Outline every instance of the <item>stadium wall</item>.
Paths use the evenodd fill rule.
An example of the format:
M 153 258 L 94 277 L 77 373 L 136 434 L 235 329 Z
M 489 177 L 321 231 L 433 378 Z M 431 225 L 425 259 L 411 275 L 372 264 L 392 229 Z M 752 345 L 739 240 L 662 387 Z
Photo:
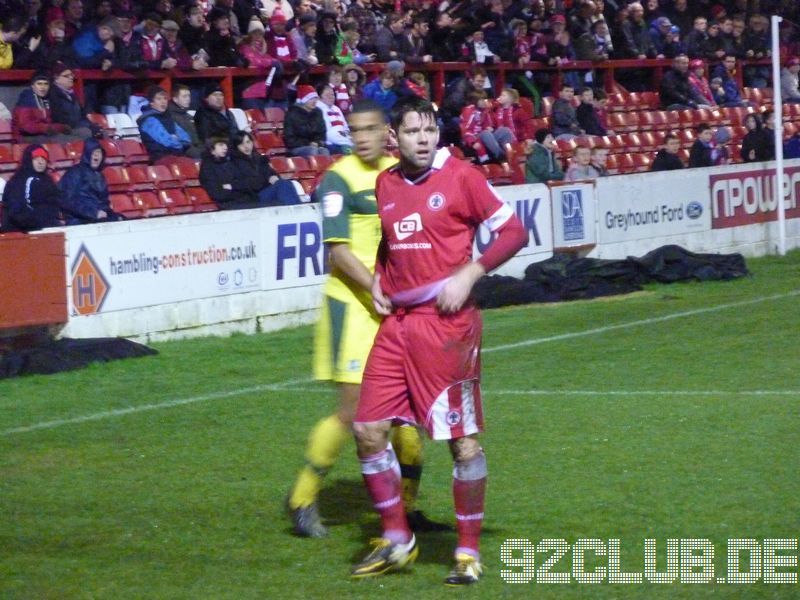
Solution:
M 326 266 L 318 204 L 187 215 L 65 228 L 69 320 L 60 335 L 71 337 L 120 336 L 147 341 L 267 331 L 308 322 L 316 318 Z M 496 191 L 512 206 L 529 232 L 529 244 L 499 272 L 520 277 L 528 264 L 551 257 L 554 247 L 593 247 L 590 256 L 614 258 L 643 254 L 665 244 L 678 244 L 696 252 L 741 252 L 751 257 L 775 250 L 778 238 L 774 178 L 762 163 L 721 168 L 621 176 L 549 188 L 543 184 L 499 187 Z M 787 248 L 800 246 L 800 160 L 786 162 Z M 476 241 L 476 254 L 484 250 L 492 238 L 482 230 Z

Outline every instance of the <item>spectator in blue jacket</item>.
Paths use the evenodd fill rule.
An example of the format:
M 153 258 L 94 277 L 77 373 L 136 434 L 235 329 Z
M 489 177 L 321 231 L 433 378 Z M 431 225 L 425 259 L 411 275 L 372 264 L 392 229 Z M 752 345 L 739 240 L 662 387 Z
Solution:
M 59 187 L 62 193 L 62 206 L 67 225 L 74 225 L 99 222 L 123 220 L 122 216 L 114 212 L 111 207 L 107 182 L 102 172 L 105 157 L 105 153 L 98 141 L 92 139 L 85 141 L 80 163 L 67 170 L 59 182 Z
M 749 105 L 742 98 L 735 76 L 737 65 L 737 60 L 735 55 L 731 54 L 726 54 L 721 64 L 717 65 L 713 73 L 713 78 L 720 78 L 722 81 L 722 88 L 724 92 L 724 103 L 720 103 L 721 106 L 732 107 L 739 107 Z
M 137 121 L 140 130 L 142 141 L 153 162 L 170 155 L 185 155 L 186 151 L 191 145 L 191 137 L 182 127 L 178 125 L 167 110 L 169 101 L 169 97 L 164 89 L 157 86 L 151 86 L 146 93 L 149 104 Z
M 363 97 L 373 100 L 379 104 L 388 116 L 392 108 L 399 98 L 394 89 L 396 82 L 395 77 L 391 71 L 387 69 L 381 72 L 378 78 L 366 84 L 362 90 Z
M 86 28 L 74 38 L 72 45 L 77 56 L 78 66 L 82 68 L 107 70 L 111 67 L 114 55 L 114 27 L 116 19 L 112 17 L 107 17 L 101 21 L 94 27 Z

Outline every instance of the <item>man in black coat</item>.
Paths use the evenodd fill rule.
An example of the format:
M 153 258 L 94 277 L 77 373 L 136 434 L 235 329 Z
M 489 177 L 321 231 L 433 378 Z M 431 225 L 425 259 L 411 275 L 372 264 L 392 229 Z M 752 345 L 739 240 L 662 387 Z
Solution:
M 297 102 L 290 107 L 285 115 L 283 137 L 289 154 L 298 156 L 327 155 L 330 153 L 325 146 L 326 134 L 325 122 L 322 113 L 316 106 L 320 97 L 310 85 L 300 85 L 297 91 Z
M 678 109 L 698 108 L 704 102 L 693 89 L 688 79 L 689 59 L 686 54 L 680 54 L 674 58 L 672 68 L 665 73 L 660 86 L 660 96 L 662 108 L 671 110 Z
M 204 88 L 202 105 L 195 114 L 194 121 L 199 139 L 204 142 L 211 138 L 224 138 L 230 140 L 239 129 L 234 116 L 225 106 L 225 96 L 218 83 L 211 83 Z
M 665 136 L 664 146 L 658 152 L 651 166 L 651 171 L 665 171 L 683 169 L 684 166 L 678 155 L 680 147 L 680 141 L 677 135 L 673 133 L 670 133 Z

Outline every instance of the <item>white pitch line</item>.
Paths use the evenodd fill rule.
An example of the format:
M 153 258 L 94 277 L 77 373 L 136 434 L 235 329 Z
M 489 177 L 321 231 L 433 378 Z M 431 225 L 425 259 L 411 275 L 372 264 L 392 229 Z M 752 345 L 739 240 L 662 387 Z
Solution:
M 590 329 L 586 330 L 527 340 L 483 349 L 482 353 L 501 351 L 555 341 L 558 341 L 624 329 L 643 325 L 647 325 L 664 322 L 676 319 L 698 315 L 765 302 L 793 297 L 800 295 L 800 290 L 795 290 L 787 293 L 702 308 L 656 317 Z
M 305 378 L 270 384 L 265 384 L 234 390 L 218 392 L 160 403 L 140 405 L 100 412 L 82 416 L 37 423 L 30 425 L 4 430 L 1 435 L 8 435 L 58 427 L 71 424 L 75 424 L 115 417 L 141 412 L 186 405 L 204 401 L 223 399 L 251 393 L 282 390 L 296 383 L 307 383 L 311 379 Z
M 0 435 L 4 436 L 105 419 L 141 412 L 192 404 L 203 401 L 223 399 L 251 393 L 282 390 L 294 384 L 309 383 L 311 379 L 305 378 L 214 393 L 153 404 L 141 405 L 100 412 L 82 416 L 36 423 L 31 425 L 13 428 L 2 431 Z M 483 353 L 505 350 L 597 334 L 626 328 L 663 322 L 675 319 L 792 297 L 800 295 L 800 289 L 791 292 L 698 309 L 635 321 L 534 339 L 482 349 Z M 315 393 L 328 392 L 322 388 L 291 390 Z M 540 391 L 531 391 L 526 394 L 565 393 L 575 394 L 575 392 L 554 391 L 550 392 Z M 507 391 L 511 393 L 522 395 L 523 391 Z M 587 392 L 596 396 L 599 392 Z M 786 396 L 794 392 L 785 392 Z

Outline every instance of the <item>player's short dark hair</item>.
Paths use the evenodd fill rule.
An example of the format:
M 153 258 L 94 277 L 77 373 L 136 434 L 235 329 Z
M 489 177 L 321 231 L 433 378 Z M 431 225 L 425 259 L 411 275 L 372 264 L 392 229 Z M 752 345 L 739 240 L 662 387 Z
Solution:
M 392 128 L 396 130 L 403 121 L 406 114 L 415 112 L 423 116 L 430 116 L 435 122 L 436 116 L 436 110 L 433 104 L 428 100 L 415 96 L 408 96 L 397 101 L 393 107 L 391 112 L 390 121 Z
M 386 121 L 386 114 L 383 109 L 382 106 L 372 99 L 360 99 L 355 101 L 349 114 L 351 115 L 365 113 L 380 113 Z

